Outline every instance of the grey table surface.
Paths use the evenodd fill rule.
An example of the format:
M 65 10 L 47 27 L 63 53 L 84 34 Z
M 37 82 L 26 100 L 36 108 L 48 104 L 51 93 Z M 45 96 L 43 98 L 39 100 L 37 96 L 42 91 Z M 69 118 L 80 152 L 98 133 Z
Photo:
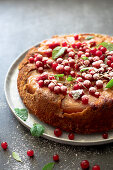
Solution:
M 45 164 L 53 161 L 52 158 L 53 154 L 55 153 L 59 154 L 60 158 L 60 162 L 55 165 L 54 170 L 80 170 L 80 162 L 85 159 L 89 160 L 90 164 L 90 169 L 95 164 L 99 164 L 102 170 L 113 170 L 113 144 L 98 146 L 83 147 L 60 144 L 41 138 L 35 138 L 31 136 L 29 131 L 19 123 L 17 119 L 13 115 L 10 110 L 7 104 L 4 93 L 4 81 L 7 71 L 9 67 L 13 61 L 21 52 L 44 39 L 51 37 L 52 35 L 61 34 L 66 34 L 80 32 L 89 32 L 102 33 L 112 35 L 113 33 L 113 0 L 56 0 L 6 0 L 0 0 L 0 142 L 7 141 L 9 146 L 7 151 L 0 150 L 0 170 L 41 170 Z M 19 153 L 23 161 L 22 163 L 15 161 L 11 156 L 12 151 L 15 151 Z M 26 154 L 27 149 L 33 149 L 35 153 L 35 157 L 33 159 L 29 159 Z

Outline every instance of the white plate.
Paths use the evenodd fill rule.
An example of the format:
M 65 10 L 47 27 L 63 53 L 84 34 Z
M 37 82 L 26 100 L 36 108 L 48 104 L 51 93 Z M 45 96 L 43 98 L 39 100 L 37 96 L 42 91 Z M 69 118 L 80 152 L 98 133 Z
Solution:
M 21 54 L 13 63 L 9 69 L 9 70 L 6 76 L 4 90 L 5 88 L 5 93 L 8 104 L 12 111 L 16 117 L 23 125 L 29 129 L 30 129 L 35 122 L 38 123 L 42 124 L 45 128 L 45 132 L 42 136 L 45 138 L 61 143 L 73 145 L 95 145 L 108 143 L 113 142 L 113 131 L 110 131 L 109 134 L 109 138 L 107 139 L 103 139 L 101 133 L 88 135 L 76 134 L 75 135 L 75 139 L 73 140 L 69 140 L 68 138 L 68 134 L 67 132 L 63 132 L 63 135 L 59 138 L 55 137 L 54 134 L 54 129 L 53 127 L 46 124 L 42 122 L 35 117 L 31 114 L 28 114 L 28 119 L 25 121 L 21 120 L 16 114 L 15 115 L 14 108 L 25 108 L 25 107 L 20 98 L 17 88 L 17 84 L 18 68 L 18 64 L 22 61 L 26 54 L 28 50 L 27 51 Z M 39 45 L 38 43 L 37 47 Z

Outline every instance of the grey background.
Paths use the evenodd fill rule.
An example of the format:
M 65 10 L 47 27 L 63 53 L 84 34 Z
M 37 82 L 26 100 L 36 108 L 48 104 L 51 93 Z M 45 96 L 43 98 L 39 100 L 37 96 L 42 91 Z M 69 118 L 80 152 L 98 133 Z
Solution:
M 60 162 L 55 165 L 55 170 L 80 170 L 80 162 L 85 159 L 89 160 L 90 164 L 90 169 L 95 164 L 99 164 L 102 170 L 113 170 L 113 144 L 105 145 L 101 146 L 81 147 L 72 146 L 60 144 L 41 138 L 40 139 L 32 137 L 27 129 L 20 124 L 13 115 L 10 110 L 6 102 L 3 89 L 5 76 L 7 71 L 9 67 L 13 61 L 21 52 L 40 41 L 48 38 L 56 34 L 65 34 L 79 32 L 88 32 L 103 33 L 111 35 L 113 34 L 113 0 L 57 0 L 17 0 L 0 0 L 0 142 L 7 141 L 9 146 L 7 151 L 0 150 L 0 170 L 41 170 L 45 163 L 52 162 L 52 157 L 54 153 L 58 153 L 60 157 Z M 17 151 L 20 155 L 23 161 L 22 163 L 17 162 L 10 156 L 12 151 Z M 26 154 L 27 149 L 33 149 L 35 153 L 35 157 L 33 159 L 29 159 Z

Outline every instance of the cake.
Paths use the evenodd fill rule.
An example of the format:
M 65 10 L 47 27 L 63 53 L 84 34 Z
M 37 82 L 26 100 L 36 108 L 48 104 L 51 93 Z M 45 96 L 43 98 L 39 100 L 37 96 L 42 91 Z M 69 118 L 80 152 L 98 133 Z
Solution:
M 24 58 L 19 65 L 19 72 L 17 82 L 18 91 L 21 98 L 23 102 L 31 114 L 34 114 L 37 118 L 46 123 L 54 127 L 57 127 L 65 131 L 88 134 L 90 133 L 107 131 L 113 129 L 113 72 L 113 37 L 105 35 L 97 34 L 72 34 L 74 35 L 53 36 L 51 39 L 45 40 L 38 45 L 34 47 L 29 50 Z

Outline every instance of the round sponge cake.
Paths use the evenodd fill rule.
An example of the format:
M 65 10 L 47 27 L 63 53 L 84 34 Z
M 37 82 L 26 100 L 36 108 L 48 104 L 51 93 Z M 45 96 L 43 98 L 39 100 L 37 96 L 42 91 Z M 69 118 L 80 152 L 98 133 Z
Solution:
M 78 133 L 89 133 L 100 132 L 109 130 L 113 128 L 113 90 L 112 86 L 113 68 L 113 37 L 105 35 L 95 34 L 75 34 L 73 35 L 55 36 L 48 40 L 42 41 L 38 47 L 34 47 L 30 49 L 23 60 L 19 65 L 19 72 L 17 82 L 18 90 L 21 98 L 26 107 L 28 108 L 29 112 L 33 114 L 42 121 L 55 127 L 61 128 L 62 130 L 71 131 Z

